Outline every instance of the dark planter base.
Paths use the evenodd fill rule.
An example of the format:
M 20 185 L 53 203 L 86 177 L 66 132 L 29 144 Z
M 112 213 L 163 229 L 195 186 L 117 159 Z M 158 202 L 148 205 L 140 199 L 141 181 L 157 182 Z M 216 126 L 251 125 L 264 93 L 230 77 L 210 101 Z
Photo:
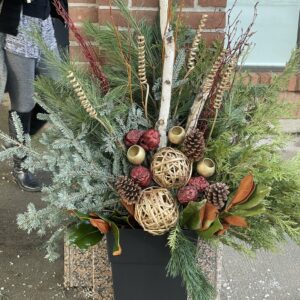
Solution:
M 142 230 L 120 229 L 120 238 L 122 249 L 122 255 L 116 257 L 112 256 L 113 238 L 111 234 L 107 234 L 107 241 L 109 257 L 111 262 L 113 278 L 114 296 L 114 300 L 165 300 L 169 299 L 176 300 L 187 300 L 187 295 L 185 289 L 182 285 L 181 278 L 177 278 L 173 279 L 166 276 L 166 267 L 170 257 L 169 250 L 167 246 L 167 235 L 159 236 L 152 236 Z

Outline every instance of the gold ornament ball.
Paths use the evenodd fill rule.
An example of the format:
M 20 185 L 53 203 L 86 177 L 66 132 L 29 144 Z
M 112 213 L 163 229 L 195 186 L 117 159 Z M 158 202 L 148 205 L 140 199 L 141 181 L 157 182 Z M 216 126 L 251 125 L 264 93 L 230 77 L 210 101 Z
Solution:
M 185 135 L 186 133 L 184 128 L 180 126 L 174 126 L 169 130 L 168 135 L 169 141 L 173 144 L 179 145 L 180 144 L 184 141 Z
M 145 159 L 146 154 L 144 149 L 140 146 L 138 145 L 134 145 L 130 147 L 127 152 L 127 157 L 129 162 L 135 165 L 139 165 L 143 163 Z
M 151 170 L 153 178 L 156 183 L 162 187 L 167 188 L 180 188 L 186 185 L 190 178 L 192 173 L 192 164 L 186 156 L 180 151 L 169 147 L 166 147 L 159 150 L 153 157 L 151 165 Z
M 208 178 L 206 177 L 211 177 L 215 172 L 215 165 L 214 161 L 208 158 L 204 158 L 204 159 L 199 162 L 198 161 L 197 168 L 197 173 L 202 176 Z
M 168 231 L 175 226 L 179 217 L 179 213 L 178 206 L 176 201 L 168 190 L 164 188 L 156 187 L 151 187 L 143 191 L 141 196 L 138 202 L 135 206 L 135 211 L 134 216 L 136 220 L 144 230 L 154 235 L 161 235 Z

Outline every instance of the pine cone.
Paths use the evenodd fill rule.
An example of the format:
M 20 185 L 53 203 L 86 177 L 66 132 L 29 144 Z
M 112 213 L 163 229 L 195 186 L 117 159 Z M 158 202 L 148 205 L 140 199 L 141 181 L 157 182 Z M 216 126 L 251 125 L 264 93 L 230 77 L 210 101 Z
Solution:
M 139 200 L 141 192 L 142 191 L 139 185 L 135 183 L 132 179 L 125 176 L 120 176 L 115 183 L 115 186 L 118 193 L 120 197 L 126 204 L 130 205 L 134 204 Z
M 195 129 L 189 133 L 186 137 L 183 144 L 183 151 L 186 156 L 191 160 L 198 161 L 202 159 L 204 155 L 205 146 L 205 142 L 203 134 L 199 129 Z
M 226 184 L 222 183 L 213 183 L 215 184 L 211 184 L 205 191 L 205 196 L 208 202 L 212 203 L 219 211 L 220 210 L 225 206 L 228 196 L 229 192 L 229 188 Z

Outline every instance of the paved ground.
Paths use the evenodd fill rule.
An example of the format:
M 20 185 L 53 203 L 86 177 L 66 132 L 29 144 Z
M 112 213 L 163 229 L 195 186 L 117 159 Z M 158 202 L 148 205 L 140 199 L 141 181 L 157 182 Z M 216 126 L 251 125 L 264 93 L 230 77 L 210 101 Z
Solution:
M 42 257 L 44 253 L 42 248 L 44 240 L 33 235 L 28 236 L 25 232 L 17 229 L 15 220 L 17 214 L 23 211 L 30 201 L 40 206 L 39 194 L 28 193 L 20 191 L 12 180 L 10 172 L 11 168 L 8 163 L 0 163 L 0 300 L 13 299 L 11 300 L 69 299 L 80 298 L 75 291 L 68 291 L 63 288 L 63 259 L 58 260 L 54 263 L 50 263 Z M 233 300 L 253 299 L 260 300 L 300 300 L 300 250 L 293 243 L 289 243 L 279 254 L 260 253 L 257 260 L 250 260 L 239 255 L 226 247 L 224 250 L 222 281 L 222 300 L 228 299 Z M 0 107 L 0 129 L 6 130 L 7 108 Z M 295 141 L 288 149 L 286 155 L 290 156 L 300 148 L 300 137 L 296 137 Z M 166 300 L 164 299 L 153 299 L 157 300 Z

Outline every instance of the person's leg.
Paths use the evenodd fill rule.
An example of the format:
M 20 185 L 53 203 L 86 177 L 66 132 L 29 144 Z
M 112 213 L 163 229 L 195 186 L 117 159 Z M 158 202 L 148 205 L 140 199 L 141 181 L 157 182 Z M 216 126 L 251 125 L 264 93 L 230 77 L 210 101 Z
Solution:
M 42 55 L 40 60 L 37 64 L 36 71 L 36 75 L 39 76 L 45 76 L 57 81 L 59 74 L 56 68 L 48 64 L 46 58 Z M 36 103 L 34 109 L 33 107 L 31 118 L 31 122 L 30 135 L 34 135 L 43 127 L 46 122 L 46 121 L 38 119 L 37 115 L 40 113 L 48 113 L 37 103 Z M 59 53 L 57 49 L 55 50 L 54 50 L 57 56 L 59 57 Z
M 34 87 L 34 80 L 36 60 L 34 59 L 26 58 L 6 51 L 6 61 L 8 74 L 7 77 L 7 87 L 11 103 L 11 110 L 9 113 L 9 129 L 10 135 L 14 138 L 16 138 L 16 130 L 12 118 L 12 113 L 15 112 L 20 118 L 23 128 L 24 134 L 29 134 L 30 130 L 31 116 L 31 112 L 35 104 L 33 99 Z M 15 156 L 14 159 L 14 167 L 13 174 L 19 186 L 26 191 L 40 191 L 41 187 L 37 179 L 27 170 L 22 167 L 22 163 L 25 158 L 21 159 Z

